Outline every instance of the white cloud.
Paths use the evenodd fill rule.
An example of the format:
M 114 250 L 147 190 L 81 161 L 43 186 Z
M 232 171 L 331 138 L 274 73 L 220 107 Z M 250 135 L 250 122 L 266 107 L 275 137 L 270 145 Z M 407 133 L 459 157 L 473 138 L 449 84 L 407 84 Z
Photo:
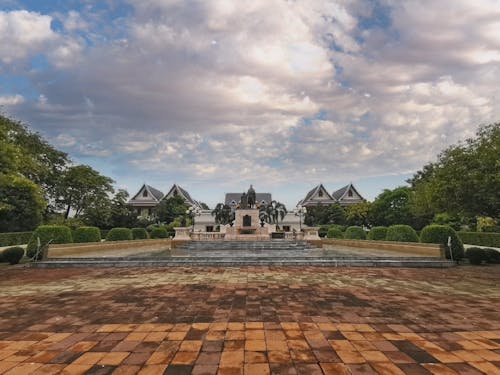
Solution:
M 14 106 L 20 104 L 22 104 L 25 100 L 23 96 L 18 94 L 14 95 L 0 95 L 0 106 Z

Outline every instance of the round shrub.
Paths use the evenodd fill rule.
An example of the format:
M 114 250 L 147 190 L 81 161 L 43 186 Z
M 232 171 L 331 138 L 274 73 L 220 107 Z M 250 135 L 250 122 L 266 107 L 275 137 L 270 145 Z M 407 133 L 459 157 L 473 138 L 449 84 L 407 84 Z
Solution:
M 4 250 L 2 254 L 5 261 L 12 265 L 17 264 L 18 264 L 24 255 L 24 249 L 21 247 L 16 247 L 10 247 Z
M 106 239 L 106 241 L 119 241 L 132 240 L 133 238 L 132 231 L 128 228 L 112 228 L 108 233 Z
M 386 241 L 409 242 L 419 242 L 419 238 L 415 230 L 411 226 L 405 225 L 394 225 L 387 228 Z
M 164 227 L 156 227 L 151 230 L 150 237 L 153 239 L 163 238 L 167 238 L 168 236 L 167 229 Z
M 148 234 L 145 228 L 132 228 L 132 231 L 133 239 L 146 239 L 148 238 Z
M 455 231 L 451 227 L 444 225 L 428 225 L 422 229 L 420 239 L 422 243 L 433 243 L 440 244 L 444 245 L 445 249 L 445 254 L 447 259 L 451 259 L 450 254 L 450 250 L 447 245 L 448 241 L 448 237 L 451 237 L 451 252 L 453 255 L 453 259 L 458 260 L 464 258 L 464 247 L 462 242 Z
M 487 261 L 488 259 L 488 255 L 485 249 L 480 248 L 476 247 L 472 247 L 468 249 L 467 249 L 465 253 L 465 257 L 468 259 L 471 264 L 476 265 L 480 265 L 483 261 Z
M 346 230 L 344 234 L 344 238 L 347 239 L 357 239 L 362 240 L 366 239 L 366 234 L 362 227 L 356 226 L 351 226 L 346 229 Z
M 323 225 L 319 227 L 318 231 L 318 235 L 322 238 L 327 237 L 327 234 L 330 227 L 327 225 Z
M 101 233 L 99 228 L 95 227 L 82 227 L 76 228 L 73 234 L 73 241 L 76 243 L 99 242 L 101 241 Z
M 381 226 L 372 227 L 368 234 L 367 239 L 369 240 L 373 240 L 384 241 L 386 238 L 387 231 L 387 227 Z
M 50 240 L 52 244 L 57 244 L 72 243 L 73 241 L 71 231 L 69 227 L 61 225 L 42 225 L 37 228 L 33 233 L 29 242 L 26 249 L 26 255 L 31 258 L 35 256 L 37 249 L 37 238 L 40 238 L 40 244 L 43 248 Z M 42 254 L 39 254 L 40 259 Z
M 488 248 L 487 248 L 482 249 L 486 252 L 487 258 L 487 263 L 496 264 L 500 264 L 500 252 L 494 249 Z
M 340 229 L 335 227 L 330 227 L 327 233 L 327 238 L 337 238 L 341 239 L 344 238 L 344 234 L 343 233 Z

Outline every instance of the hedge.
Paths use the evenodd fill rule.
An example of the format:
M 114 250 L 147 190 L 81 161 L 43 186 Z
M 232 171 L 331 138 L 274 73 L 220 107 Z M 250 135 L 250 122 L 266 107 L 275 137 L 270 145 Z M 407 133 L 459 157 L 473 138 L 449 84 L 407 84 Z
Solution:
M 370 240 L 374 240 L 385 241 L 387 232 L 387 227 L 381 226 L 372 227 L 368 234 L 367 239 Z
M 37 238 L 40 238 L 40 242 L 41 246 L 45 245 L 51 240 L 51 244 L 57 244 L 72 243 L 73 241 L 70 229 L 69 227 L 60 225 L 42 225 L 37 228 L 33 233 L 29 242 L 26 249 L 26 255 L 31 258 L 36 254 L 37 248 Z
M 75 230 L 73 234 L 73 241 L 76 243 L 99 242 L 101 242 L 101 233 L 98 227 L 80 227 L 76 229 Z
M 100 229 L 101 239 L 106 239 L 107 235 L 109 231 L 110 230 L 104 229 Z
M 106 241 L 116 241 L 133 240 L 133 238 L 132 231 L 128 228 L 112 228 L 107 234 Z
M 428 225 L 422 229 L 420 238 L 421 242 L 426 243 L 433 243 L 440 244 L 444 245 L 445 249 L 446 258 L 450 260 L 450 250 L 447 244 L 448 242 L 448 237 L 451 237 L 452 244 L 451 249 L 453 255 L 453 259 L 457 260 L 464 258 L 464 248 L 463 244 L 461 240 L 458 236 L 454 229 L 449 226 L 443 225 Z
M 7 233 L 0 233 L 0 247 L 11 246 L 16 245 L 27 244 L 29 241 L 33 232 L 11 232 Z
M 327 234 L 330 228 L 328 225 L 323 225 L 319 227 L 318 231 L 318 235 L 322 238 L 327 237 Z
M 167 238 L 168 236 L 167 229 L 164 227 L 156 227 L 151 229 L 150 237 L 153 239 L 160 238 Z
M 473 245 L 482 246 L 486 246 L 500 248 L 500 233 L 480 232 L 463 232 L 461 231 L 457 233 L 463 243 Z
M 327 238 L 340 238 L 340 239 L 344 238 L 344 236 L 343 232 L 339 229 L 335 227 L 330 227 L 327 233 Z
M 389 227 L 388 226 L 386 236 L 386 241 L 409 242 L 419 242 L 419 238 L 417 234 L 414 229 L 410 226 L 406 225 L 393 225 Z
M 12 265 L 17 264 L 18 264 L 24 255 L 25 250 L 21 247 L 15 246 L 17 247 L 10 247 L 4 250 L 2 254 L 2 259 Z
M 362 227 L 356 226 L 351 226 L 346 229 L 346 230 L 344 234 L 344 238 L 347 239 L 358 239 L 362 240 L 366 239 L 366 234 Z
M 148 234 L 145 228 L 132 228 L 132 231 L 133 239 L 146 239 L 148 238 Z

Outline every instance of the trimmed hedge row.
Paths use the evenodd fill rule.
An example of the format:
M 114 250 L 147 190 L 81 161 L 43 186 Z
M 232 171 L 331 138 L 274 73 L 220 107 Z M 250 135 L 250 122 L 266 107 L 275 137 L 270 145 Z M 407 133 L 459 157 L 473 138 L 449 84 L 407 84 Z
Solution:
M 101 233 L 98 227 L 78 227 L 73 233 L 73 242 L 77 243 L 100 242 L 101 242 Z
M 346 229 L 346 230 L 344 234 L 344 238 L 347 239 L 357 239 L 362 240 L 366 239 L 366 234 L 362 227 L 356 226 L 351 226 Z
M 168 236 L 167 229 L 164 227 L 156 227 L 152 229 L 150 234 L 150 238 L 154 239 L 163 238 L 167 238 Z
M 149 239 L 148 234 L 145 228 L 132 228 L 132 232 L 133 238 L 134 240 L 139 239 Z
M 120 241 L 131 240 L 133 239 L 132 230 L 128 228 L 112 228 L 107 234 L 106 241 Z
M 451 252 L 453 255 L 453 259 L 457 260 L 464 258 L 464 248 L 463 244 L 461 240 L 458 236 L 454 229 L 449 226 L 445 225 L 428 225 L 422 229 L 420 238 L 421 242 L 426 243 L 435 243 L 444 245 L 445 249 L 446 258 L 450 260 L 450 249 L 448 246 L 448 237 L 451 237 Z
M 387 227 L 381 226 L 372 227 L 367 237 L 368 240 L 385 241 L 387 233 Z
M 16 245 L 27 244 L 31 238 L 32 232 L 12 232 L 8 233 L 0 233 L 0 247 L 11 246 Z
M 16 247 L 10 247 L 6 249 L 2 252 L 2 261 L 8 262 L 10 265 L 18 264 L 24 255 L 25 252 L 23 248 L 18 246 L 14 246 Z
M 409 242 L 419 242 L 419 238 L 417 234 L 414 229 L 410 226 L 406 225 L 394 225 L 387 228 L 386 241 Z
M 461 232 L 457 232 L 458 235 L 465 244 L 475 245 L 480 246 L 486 246 L 500 248 L 500 233 L 482 232 L 465 232 L 459 231 Z
M 335 238 L 342 239 L 344 238 L 344 234 L 339 228 L 335 227 L 332 227 L 328 229 L 326 236 L 328 238 Z
M 52 240 L 51 244 L 57 244 L 72 243 L 73 241 L 71 231 L 67 226 L 57 225 L 42 225 L 37 228 L 33 233 L 29 242 L 26 249 L 26 255 L 31 258 L 36 255 L 37 247 L 37 238 L 40 238 L 40 243 L 42 247 Z
M 465 257 L 468 258 L 469 262 L 474 265 L 479 265 L 485 262 L 485 263 L 500 264 L 500 252 L 494 249 L 485 248 L 471 247 L 465 253 Z

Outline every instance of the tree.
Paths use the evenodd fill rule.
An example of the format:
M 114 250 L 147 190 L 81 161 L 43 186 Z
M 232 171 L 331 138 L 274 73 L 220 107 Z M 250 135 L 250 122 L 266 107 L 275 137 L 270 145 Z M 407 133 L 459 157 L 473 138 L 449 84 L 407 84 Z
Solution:
M 369 202 L 362 202 L 347 206 L 345 212 L 346 210 L 346 220 L 348 225 L 355 226 L 369 226 L 370 222 L 369 218 L 370 218 L 372 204 Z
M 408 181 L 414 190 L 418 209 L 418 203 L 426 200 L 432 202 L 432 207 L 426 207 L 430 212 L 426 215 L 432 217 L 435 213 L 446 212 L 452 215 L 459 215 L 467 217 L 487 216 L 495 218 L 500 217 L 500 123 L 480 127 L 474 138 L 467 139 L 465 142 L 449 147 L 440 154 L 436 162 L 426 165 Z
M 336 224 L 339 225 L 343 225 L 346 223 L 345 216 L 345 211 L 340 204 L 335 203 L 328 206 L 320 205 L 313 207 L 308 207 L 304 222 L 307 226 L 328 225 Z
M 129 195 L 127 191 L 120 188 L 113 198 L 111 202 L 111 213 L 110 217 L 111 223 L 111 227 L 124 227 L 131 228 L 135 226 L 137 222 L 137 215 L 131 207 L 127 203 Z
M 392 190 L 386 189 L 376 198 L 372 205 L 371 216 L 372 225 L 387 226 L 401 224 L 411 225 L 415 222 L 410 209 L 410 202 L 412 194 L 412 190 L 408 187 L 399 187 Z
M 76 218 L 87 209 L 100 204 L 101 201 L 109 199 L 108 194 L 114 191 L 112 186 L 113 180 L 100 174 L 89 166 L 83 165 L 77 165 L 69 168 L 63 172 L 57 187 L 57 202 L 60 207 L 64 207 L 65 211 L 64 217 L 68 218 L 72 209 Z
M 215 208 L 212 212 L 211 214 L 215 217 L 215 222 L 218 224 L 224 225 L 228 224 L 234 220 L 234 212 L 231 207 L 227 205 L 222 203 L 218 203 Z
M 178 195 L 173 197 L 163 200 L 155 207 L 154 211 L 156 216 L 160 221 L 169 224 L 177 218 L 185 215 L 185 213 L 188 208 L 184 200 L 181 196 Z
M 39 187 L 33 182 L 21 176 L 0 174 L 0 232 L 23 231 L 31 230 L 37 227 L 41 222 L 46 205 L 43 195 Z
M 199 202 L 200 205 L 203 210 L 208 210 L 210 209 L 208 205 L 207 204 L 203 202 Z
M 259 220 L 272 224 L 278 224 L 278 222 L 283 220 L 287 212 L 285 205 L 274 200 L 269 203 L 269 204 L 261 206 L 259 210 Z

